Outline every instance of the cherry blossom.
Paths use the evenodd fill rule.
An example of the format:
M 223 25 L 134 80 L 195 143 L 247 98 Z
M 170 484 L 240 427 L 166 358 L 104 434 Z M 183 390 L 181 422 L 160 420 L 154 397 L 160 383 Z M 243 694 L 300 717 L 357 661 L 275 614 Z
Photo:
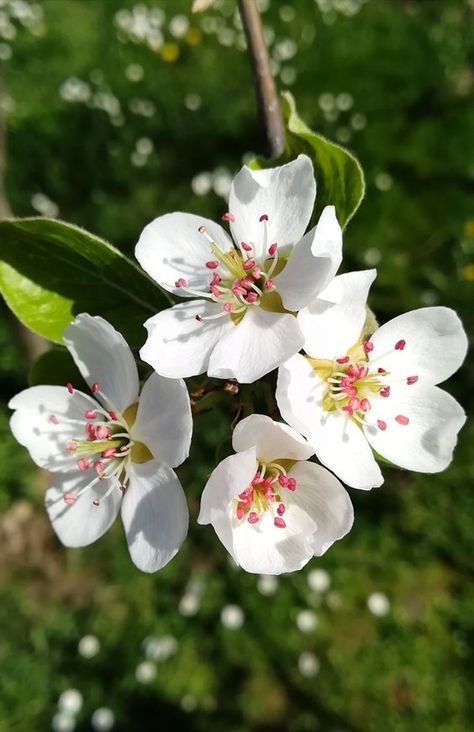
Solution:
M 299 313 L 298 322 L 305 336 L 304 349 L 307 355 L 296 354 L 280 368 L 276 396 L 280 411 L 286 421 L 305 436 L 313 447 L 319 460 L 351 487 L 366 489 L 381 485 L 383 477 L 372 451 L 402 468 L 429 473 L 441 471 L 450 463 L 458 432 L 465 421 L 464 411 L 453 397 L 436 386 L 454 373 L 463 362 L 467 348 L 467 339 L 460 320 L 453 310 L 443 307 L 426 307 L 400 315 L 368 335 L 364 330 L 368 289 L 375 276 L 375 270 L 340 275 L 306 308 Z
M 160 374 L 170 378 L 194 376 L 203 373 L 219 378 L 234 378 L 243 383 L 252 382 L 275 368 L 301 349 L 303 337 L 295 316 L 296 312 L 306 305 L 332 280 L 341 262 L 342 236 L 333 205 L 324 209 L 317 225 L 304 235 L 312 213 L 316 192 L 312 162 L 302 154 L 298 159 L 280 167 L 256 171 L 244 166 L 232 181 L 228 210 L 222 218 L 230 227 L 233 240 L 221 226 L 200 216 L 183 213 L 172 213 L 158 217 L 143 230 L 136 248 L 136 257 L 145 271 L 163 288 L 187 301 L 157 314 L 147 321 L 148 338 L 139 355 Z
M 270 575 L 301 569 L 313 556 L 321 556 L 334 542 L 349 532 L 353 522 L 353 511 L 349 496 L 339 481 L 324 468 L 307 460 L 315 452 L 305 439 L 289 426 L 276 422 L 264 415 L 254 414 L 239 422 L 233 433 L 233 446 L 236 453 L 224 459 L 213 471 L 203 491 L 198 523 L 212 524 L 219 538 L 238 565 L 249 572 Z
M 123 337 L 103 318 L 82 314 L 64 331 L 64 342 L 91 391 L 91 395 L 78 391 L 70 384 L 63 386 L 34 386 L 16 395 L 8 404 L 14 411 L 10 422 L 12 431 L 17 440 L 28 449 L 34 463 L 54 473 L 52 483 L 46 494 L 46 505 L 53 527 L 62 543 L 70 547 L 86 546 L 96 541 L 111 526 L 120 510 L 131 557 L 138 568 L 146 572 L 156 571 L 170 561 L 182 544 L 188 529 L 188 511 L 183 489 L 173 469 L 188 457 L 192 426 L 189 397 L 184 382 L 152 374 L 144 384 L 140 396 L 138 372 L 132 353 Z

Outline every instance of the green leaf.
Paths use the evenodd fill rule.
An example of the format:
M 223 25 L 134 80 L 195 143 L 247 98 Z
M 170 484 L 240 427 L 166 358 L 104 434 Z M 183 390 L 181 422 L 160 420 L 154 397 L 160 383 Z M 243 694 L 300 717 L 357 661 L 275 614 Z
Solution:
M 325 206 L 334 204 L 340 225 L 344 227 L 358 208 L 363 198 L 365 190 L 365 182 L 362 169 L 357 159 L 347 150 L 309 129 L 297 113 L 295 101 L 291 93 L 285 91 L 282 95 L 282 109 L 285 126 L 285 150 L 278 160 L 271 161 L 261 158 L 254 159 L 249 165 L 256 169 L 287 163 L 303 153 L 310 157 L 314 166 L 317 185 L 317 194 L 312 223 L 316 223 Z
M 110 244 L 80 228 L 64 222 L 42 218 L 0 220 L 0 289 L 8 306 L 28 328 L 50 340 L 61 344 L 63 329 L 81 312 L 103 316 L 121 332 L 133 348 L 141 345 L 145 339 L 143 324 L 147 318 L 170 305 L 171 300 L 138 266 Z
M 70 354 L 66 349 L 60 348 L 53 348 L 41 355 L 32 366 L 28 375 L 28 379 L 30 386 L 43 385 L 65 385 L 68 383 L 73 383 L 74 387 L 86 393 L 89 393 L 89 388 L 83 378 Z
M 305 153 L 311 158 L 315 168 L 317 187 L 317 195 L 314 215 L 317 221 L 325 205 L 335 205 L 338 220 L 341 226 L 345 226 L 354 214 L 363 199 L 365 188 L 363 171 L 357 159 L 347 150 L 309 129 L 298 115 L 294 98 L 289 92 L 283 92 L 283 113 L 285 122 L 286 136 L 285 155 L 287 159 L 294 159 L 299 153 Z

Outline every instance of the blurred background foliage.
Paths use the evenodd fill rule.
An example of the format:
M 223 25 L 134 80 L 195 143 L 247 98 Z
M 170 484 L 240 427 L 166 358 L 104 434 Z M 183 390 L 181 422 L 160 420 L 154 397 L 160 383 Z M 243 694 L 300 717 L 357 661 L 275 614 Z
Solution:
M 296 732 L 464 732 L 472 728 L 474 500 L 471 427 L 464 428 L 451 469 L 435 477 L 387 469 L 385 486 L 370 493 L 351 491 L 357 518 L 351 534 L 299 574 L 275 579 L 246 575 L 232 565 L 210 528 L 195 525 L 200 492 L 216 461 L 216 448 L 227 439 L 238 397 L 229 397 L 226 407 L 197 416 L 191 458 L 179 472 L 191 506 L 191 534 L 177 558 L 157 576 L 141 575 L 131 564 L 120 525 L 93 547 L 68 551 L 59 546 L 46 519 L 41 500 L 49 477 L 36 469 L 8 432 L 8 399 L 27 383 L 28 362 L 13 318 L 2 305 L 0 329 L 0 512 L 0 728 L 2 732 L 170 729 L 234 732 L 277 730 Z M 223 212 L 231 175 L 253 154 L 261 152 L 251 76 L 239 19 L 232 0 L 220 0 L 204 14 L 191 16 L 189 2 L 174 0 L 137 4 L 130 0 L 0 0 L 0 71 L 4 88 L 1 104 L 8 131 L 6 189 L 14 214 L 57 216 L 86 227 L 131 253 L 141 228 L 155 216 L 176 209 L 217 217 Z M 377 266 L 379 275 L 370 300 L 381 321 L 409 309 L 438 303 L 456 308 L 472 333 L 474 265 L 473 155 L 474 109 L 472 104 L 474 40 L 472 0 L 277 0 L 260 3 L 278 85 L 294 93 L 301 115 L 312 128 L 349 147 L 359 157 L 367 176 L 367 197 L 345 232 L 345 270 Z M 467 365 L 447 386 L 468 410 L 472 403 L 472 366 Z

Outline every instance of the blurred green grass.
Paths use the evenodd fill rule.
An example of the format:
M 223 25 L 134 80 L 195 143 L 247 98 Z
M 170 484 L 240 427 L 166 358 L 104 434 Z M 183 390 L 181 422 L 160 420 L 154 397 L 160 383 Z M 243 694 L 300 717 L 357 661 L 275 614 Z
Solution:
M 0 497 L 0 729 L 4 732 L 49 730 L 60 692 L 77 687 L 85 698 L 76 729 L 89 731 L 92 710 L 106 705 L 114 711 L 117 731 L 150 730 L 178 725 L 184 730 L 238 732 L 269 729 L 296 732 L 464 732 L 472 726 L 474 599 L 472 584 L 474 544 L 472 425 L 464 428 L 452 467 L 440 476 L 422 476 L 385 468 L 385 486 L 370 493 L 351 491 L 357 519 L 350 535 L 300 574 L 279 579 L 275 593 L 266 597 L 258 588 L 258 579 L 232 567 L 210 528 L 196 526 L 199 496 L 232 417 L 225 411 L 197 416 L 191 459 L 180 470 L 192 512 L 190 536 L 177 558 L 157 576 L 140 575 L 131 564 L 120 525 L 92 548 L 67 551 L 58 545 L 43 513 L 42 498 L 47 481 L 9 434 L 6 403 L 26 382 L 27 364 L 12 316 L 3 307 L 0 328 L 0 455 L 2 474 Z M 43 0 L 43 35 L 12 18 L 17 37 L 0 40 L 13 54 L 0 63 L 8 95 L 8 195 L 17 216 L 56 206 L 59 216 L 95 231 L 130 252 L 145 222 L 170 210 L 189 210 L 216 218 L 226 207 L 221 193 L 247 153 L 260 151 L 251 77 L 230 1 L 201 16 L 190 17 L 187 1 L 146 4 L 167 14 L 162 27 L 164 45 L 154 51 L 119 27 L 136 5 L 130 1 Z M 348 147 L 359 157 L 367 176 L 367 197 L 345 233 L 345 270 L 377 266 L 379 273 L 370 301 L 382 322 L 403 311 L 435 303 L 455 307 L 472 333 L 474 265 L 474 229 L 472 135 L 474 131 L 472 1 L 303 0 L 297 4 L 270 3 L 263 16 L 280 87 L 289 86 L 307 123 Z M 158 665 L 156 677 L 147 685 L 136 680 L 136 667 L 144 661 L 143 639 L 172 634 L 178 641 L 177 651 Z M 468 364 L 446 386 L 469 411 L 472 404 L 472 365 Z M 324 567 L 332 582 L 328 592 L 314 593 L 307 584 L 310 570 Z M 240 630 L 222 625 L 221 609 L 230 603 L 242 608 L 245 618 Z M 380 591 L 391 601 L 388 615 L 378 618 L 367 609 L 367 598 Z M 100 652 L 89 660 L 78 653 L 78 641 L 89 633 L 99 637 Z M 310 678 L 301 673 L 301 653 L 313 653 L 320 662 L 319 672 Z M 298 628 L 298 615 L 307 607 L 317 615 L 317 628 L 305 634 Z M 191 25 L 179 39 L 170 33 L 170 19 L 184 12 Z M 183 615 L 182 595 L 197 596 L 195 615 Z M 199 196 L 195 176 L 203 172 L 211 191 Z M 84 101 L 67 101 L 77 88 Z

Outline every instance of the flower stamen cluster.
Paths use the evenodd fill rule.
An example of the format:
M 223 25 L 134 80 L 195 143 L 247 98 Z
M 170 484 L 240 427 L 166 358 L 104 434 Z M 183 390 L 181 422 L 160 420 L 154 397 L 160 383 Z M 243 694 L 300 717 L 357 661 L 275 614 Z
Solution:
M 251 525 L 259 522 L 263 513 L 270 510 L 274 514 L 274 525 L 279 528 L 286 528 L 286 523 L 282 516 L 286 513 L 287 506 L 284 501 L 282 490 L 286 489 L 294 492 L 298 486 L 295 479 L 287 476 L 286 470 L 278 463 L 272 462 L 267 465 L 261 464 L 255 474 L 253 479 L 246 489 L 235 498 L 235 516 L 240 521 L 245 518 Z

